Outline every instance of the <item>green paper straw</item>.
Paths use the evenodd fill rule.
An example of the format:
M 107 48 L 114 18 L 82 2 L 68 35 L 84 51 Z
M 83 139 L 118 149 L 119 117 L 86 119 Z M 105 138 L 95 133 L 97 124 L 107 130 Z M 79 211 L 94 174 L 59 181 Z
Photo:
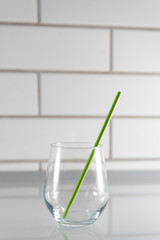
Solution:
M 93 158 L 94 154 L 94 148 L 91 153 L 83 170 L 80 177 L 78 182 L 75 188 L 69 201 L 62 217 L 65 218 L 66 218 L 71 207 L 78 193 L 81 186 L 86 175 Z M 106 128 L 108 125 L 112 116 L 114 110 L 121 94 L 121 92 L 118 92 L 112 105 L 105 121 L 101 130 L 94 146 L 94 147 L 98 147 L 98 146 L 100 143 Z

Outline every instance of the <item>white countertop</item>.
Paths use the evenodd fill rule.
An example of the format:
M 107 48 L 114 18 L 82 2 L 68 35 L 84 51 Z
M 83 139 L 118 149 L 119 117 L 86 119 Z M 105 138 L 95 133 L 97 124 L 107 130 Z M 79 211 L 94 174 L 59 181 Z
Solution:
M 108 205 L 96 223 L 86 228 L 78 229 L 64 229 L 57 227 L 56 223 L 46 207 L 42 195 L 43 181 L 44 173 L 0 173 L 0 240 L 5 239 L 11 240 L 25 239 L 29 240 L 33 239 L 46 240 L 54 239 L 59 240 L 70 240 L 74 239 L 78 240 L 82 239 L 102 240 L 106 239 L 123 240 L 127 239 L 138 240 L 156 240 L 160 239 L 160 172 L 131 172 L 127 173 L 123 172 L 109 172 L 109 178 L 110 200 Z

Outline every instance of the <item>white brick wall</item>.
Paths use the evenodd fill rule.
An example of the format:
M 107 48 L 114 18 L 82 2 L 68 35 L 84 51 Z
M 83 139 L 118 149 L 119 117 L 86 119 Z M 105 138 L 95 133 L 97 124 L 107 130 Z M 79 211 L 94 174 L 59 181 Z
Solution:
M 122 90 L 122 95 L 109 128 L 104 137 L 105 155 L 109 169 L 125 169 L 134 167 L 138 169 L 145 169 L 147 160 L 152 169 L 159 166 L 160 158 L 159 142 L 160 138 L 160 32 L 160 0 L 150 0 L 135 1 L 127 0 L 103 0 L 97 1 L 88 0 L 84 1 L 62 0 L 0 0 L 0 171 L 36 170 L 45 169 L 50 143 L 56 141 L 95 141 L 99 131 L 117 92 Z

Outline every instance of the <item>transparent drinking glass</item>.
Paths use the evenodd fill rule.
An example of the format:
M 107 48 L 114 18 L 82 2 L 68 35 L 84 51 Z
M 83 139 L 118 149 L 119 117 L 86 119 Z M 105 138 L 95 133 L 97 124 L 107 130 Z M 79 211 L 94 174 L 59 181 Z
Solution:
M 102 144 L 95 148 L 93 143 L 79 142 L 70 143 L 64 142 L 66 143 L 55 143 L 51 144 L 50 155 L 49 157 L 46 175 L 44 187 L 44 199 L 47 206 L 52 215 L 57 222 L 65 226 L 82 226 L 92 224 L 99 216 L 107 204 L 109 199 L 107 175 L 106 167 L 104 157 L 103 148 Z M 68 203 L 77 184 L 86 163 L 92 151 L 94 151 L 94 155 L 86 175 L 79 191 L 70 209 L 66 218 L 63 218 L 63 214 Z

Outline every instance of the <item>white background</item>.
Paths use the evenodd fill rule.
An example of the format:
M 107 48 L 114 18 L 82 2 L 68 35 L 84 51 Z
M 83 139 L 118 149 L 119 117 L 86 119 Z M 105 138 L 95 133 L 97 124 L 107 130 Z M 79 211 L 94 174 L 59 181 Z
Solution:
M 108 169 L 145 169 L 160 169 L 160 13 L 160 0 L 83 0 L 79 1 L 71 0 L 0 0 L 0 171 L 8 171 L 40 170 L 44 168 L 49 152 L 50 143 L 57 141 L 95 141 L 111 105 L 118 90 L 122 91 L 122 95 L 110 125 L 105 134 L 103 141 Z

